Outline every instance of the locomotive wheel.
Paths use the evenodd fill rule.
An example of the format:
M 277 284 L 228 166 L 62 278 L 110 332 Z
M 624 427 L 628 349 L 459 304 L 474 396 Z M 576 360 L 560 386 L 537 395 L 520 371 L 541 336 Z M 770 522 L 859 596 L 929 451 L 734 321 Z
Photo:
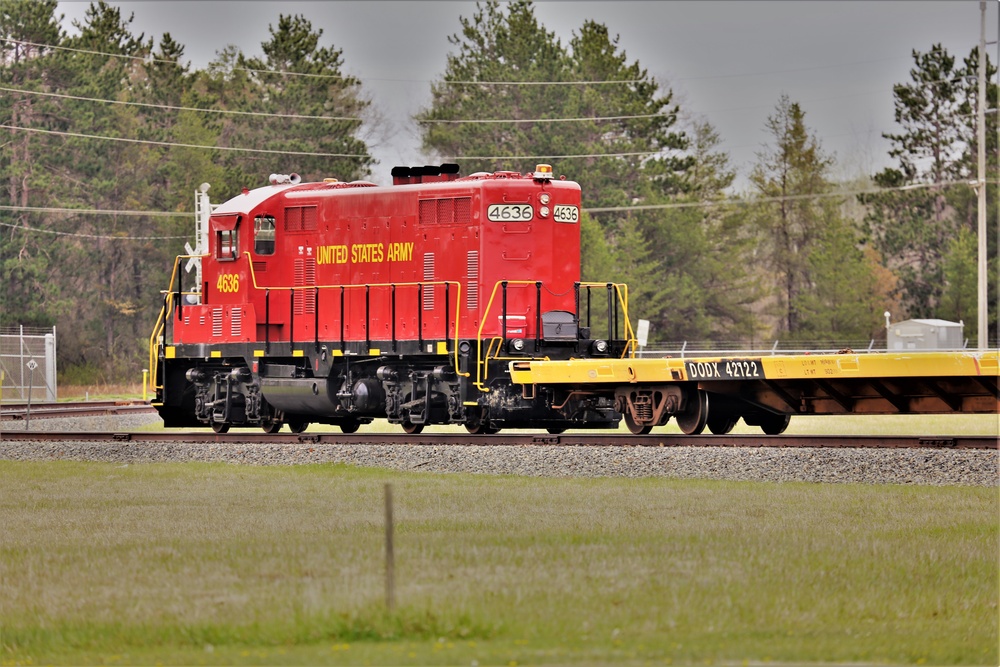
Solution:
M 684 434 L 691 435 L 697 435 L 703 432 L 707 422 L 709 409 L 708 400 L 708 396 L 706 392 L 699 390 L 689 399 L 687 409 L 683 412 L 676 415 L 678 425 Z
M 306 431 L 310 424 L 308 421 L 300 420 L 290 420 L 287 422 L 290 432 L 297 434 L 302 433 Z
M 230 428 L 230 424 L 223 422 L 212 422 L 211 427 L 214 432 L 218 434 L 224 434 L 228 432 Z
M 405 433 L 412 435 L 416 435 L 421 433 L 424 427 L 424 424 L 414 424 L 408 421 L 401 422 L 401 426 Z
M 770 414 L 766 417 L 761 419 L 760 427 L 765 434 L 770 435 L 779 435 L 785 431 L 790 421 L 790 415 L 786 414 Z
M 716 435 L 722 435 L 730 433 L 734 428 L 740 417 L 731 413 L 723 412 L 716 414 L 714 412 L 708 415 L 706 424 L 710 432 Z
M 356 420 L 351 420 L 343 422 L 339 425 L 342 432 L 346 434 L 354 433 L 358 431 L 360 427 L 360 423 Z
M 477 407 L 469 412 L 465 427 L 468 432 L 473 435 L 484 435 L 498 433 L 499 429 L 490 428 L 483 420 L 483 414 Z
M 631 433 L 635 435 L 645 435 L 650 433 L 652 429 L 652 425 L 641 425 L 636 423 L 633 418 L 630 411 L 626 410 L 623 416 L 626 426 Z
M 270 420 L 262 422 L 261 426 L 265 433 L 271 434 L 275 434 L 279 432 L 283 424 L 283 422 L 279 420 Z

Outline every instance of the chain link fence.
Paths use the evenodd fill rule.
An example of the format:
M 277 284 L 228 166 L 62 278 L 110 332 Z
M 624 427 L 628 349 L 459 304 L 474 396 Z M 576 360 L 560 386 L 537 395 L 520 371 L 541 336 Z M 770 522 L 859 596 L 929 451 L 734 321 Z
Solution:
M 20 326 L 0 328 L 0 403 L 25 403 L 31 401 L 57 401 L 56 366 L 56 327 L 50 329 Z

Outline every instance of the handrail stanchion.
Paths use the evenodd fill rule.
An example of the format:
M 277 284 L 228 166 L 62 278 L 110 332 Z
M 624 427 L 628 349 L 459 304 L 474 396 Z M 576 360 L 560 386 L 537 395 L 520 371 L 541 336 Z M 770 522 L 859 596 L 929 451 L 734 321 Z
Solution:
M 542 332 L 541 305 L 541 289 L 542 281 L 535 281 L 536 291 L 536 334 L 535 349 L 540 351 L 541 345 Z
M 396 286 L 393 282 L 391 286 L 391 346 L 393 354 L 397 352 L 396 337 Z
M 502 291 L 502 326 L 501 339 L 504 345 L 506 344 L 507 332 L 507 291 L 508 281 L 501 281 Z
M 342 284 L 340 287 L 340 345 L 342 353 L 346 351 L 345 336 L 345 288 Z
M 578 341 L 580 338 L 580 330 L 582 321 L 580 315 L 580 282 L 574 282 L 575 323 Z
M 365 323 L 366 347 L 369 351 L 371 347 L 371 332 L 370 309 L 370 285 L 365 284 Z
M 265 289 L 265 353 L 270 353 L 270 348 L 270 289 Z
M 446 344 L 446 348 L 450 332 L 449 328 L 450 324 L 450 283 L 446 281 L 444 285 L 445 289 L 445 328 L 444 337 Z
M 418 283 L 417 288 L 417 305 L 418 323 L 418 345 L 422 353 L 423 350 L 423 338 L 422 334 L 423 328 L 423 320 L 422 316 L 423 310 L 423 283 Z

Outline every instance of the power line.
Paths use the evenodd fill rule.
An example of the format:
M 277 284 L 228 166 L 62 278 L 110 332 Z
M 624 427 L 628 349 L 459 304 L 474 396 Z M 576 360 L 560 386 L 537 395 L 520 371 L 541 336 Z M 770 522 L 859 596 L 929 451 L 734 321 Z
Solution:
M 139 61 L 145 63 L 160 63 L 181 66 L 180 62 L 172 60 L 149 57 L 110 53 L 99 51 L 31 42 L 9 38 L 0 37 L 0 41 L 69 52 Z M 350 76 L 329 74 L 322 74 L 295 72 L 282 70 L 263 70 L 241 67 L 233 67 L 232 71 L 243 71 L 261 74 L 276 74 L 310 78 L 333 79 L 342 80 L 355 78 Z
M 417 119 L 416 122 L 420 124 L 501 124 L 542 123 L 573 122 L 625 120 L 657 118 L 667 118 L 665 114 L 645 114 L 643 115 L 632 115 L 597 117 L 555 118 L 523 119 L 471 119 L 459 120 Z
M 94 209 L 47 207 L 37 207 L 0 205 L 0 210 L 16 211 L 40 213 L 65 213 L 93 215 L 108 215 L 170 218 L 177 217 L 192 217 L 194 212 L 175 212 L 153 211 Z
M 361 158 L 366 159 L 371 156 L 363 154 L 343 154 L 264 149 L 260 149 L 192 144 L 104 136 L 34 128 L 29 128 L 0 124 L 0 128 L 13 130 L 79 138 L 114 141 L 137 144 L 202 149 L 224 151 L 300 156 L 347 158 Z
M 361 122 L 362 119 L 355 117 L 341 117 L 289 114 L 276 114 L 261 112 L 253 112 L 219 109 L 211 109 L 168 105 L 77 96 L 57 93 L 37 91 L 15 88 L 0 87 L 0 91 L 42 96 L 55 98 L 123 105 L 175 111 L 187 111 L 261 117 L 267 117 L 285 119 L 297 119 L 348 121 Z
M 662 151 L 647 151 L 644 152 L 602 153 L 559 155 L 512 155 L 490 156 L 444 156 L 440 159 L 448 161 L 473 160 L 543 160 L 547 159 L 551 160 L 564 159 L 589 158 L 612 157 L 635 157 L 657 155 Z
M 117 236 L 63 232 L 23 226 L 0 222 L 0 226 L 26 231 L 59 236 L 118 241 L 172 240 L 190 238 L 190 235 L 180 236 Z
M 84 49 L 31 42 L 9 38 L 0 37 L 0 41 L 42 48 L 85 54 L 134 60 L 146 63 L 160 63 L 174 65 L 181 65 L 178 61 L 149 57 L 120 54 Z M 635 80 L 577 81 L 540 81 L 516 82 L 461 80 L 440 82 L 449 85 L 590 85 L 646 83 L 646 80 L 639 79 Z M 256 74 L 272 74 L 313 78 L 346 80 L 355 78 L 347 75 L 322 74 L 306 73 L 283 70 L 270 70 L 239 67 L 232 67 L 233 71 L 244 71 Z M 431 82 L 428 80 L 386 79 L 372 78 L 371 81 L 411 82 Z
M 286 119 L 325 120 L 362 122 L 362 118 L 343 116 L 325 116 L 294 114 L 279 114 L 178 106 L 78 96 L 66 94 L 29 90 L 21 88 L 0 87 L 0 91 L 72 100 L 104 103 L 174 111 L 185 111 Z M 644 114 L 597 117 L 520 119 L 428 119 L 415 121 L 421 124 L 473 124 L 504 123 L 547 123 L 625 120 L 667 117 L 663 114 Z
M 937 183 L 924 183 L 888 188 L 874 188 L 822 193 L 815 193 L 755 198 L 732 198 L 715 201 L 687 202 L 630 206 L 586 208 L 587 213 L 602 213 L 692 208 L 705 208 L 717 206 L 735 205 L 742 206 L 776 202 L 847 197 L 865 194 L 876 194 L 960 185 L 969 185 L 968 181 L 946 181 Z
M 104 136 L 33 128 L 29 128 L 0 124 L 0 129 L 5 129 L 61 136 L 112 141 L 169 147 L 176 147 L 283 155 L 346 158 L 368 158 L 363 154 L 342 154 L 247 148 L 218 146 L 211 146 Z M 490 160 L 513 159 L 562 159 L 608 157 L 627 157 L 656 155 L 660 151 L 648 151 L 644 152 L 616 153 L 601 153 L 570 155 L 501 156 L 444 156 L 444 160 Z

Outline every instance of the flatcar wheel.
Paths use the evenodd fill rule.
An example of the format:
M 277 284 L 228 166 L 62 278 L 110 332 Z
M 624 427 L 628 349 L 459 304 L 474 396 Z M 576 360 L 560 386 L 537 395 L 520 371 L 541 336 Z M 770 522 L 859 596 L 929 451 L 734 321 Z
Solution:
M 652 425 L 641 425 L 636 423 L 633 418 L 630 411 L 626 410 L 624 414 L 624 419 L 626 426 L 631 433 L 635 435 L 645 435 L 650 433 L 652 429 Z
M 268 421 L 264 421 L 261 425 L 264 432 L 270 434 L 277 434 L 280 430 L 283 424 L 283 422 L 279 420 L 272 420 Z
M 348 434 L 354 433 L 358 431 L 360 427 L 360 423 L 356 420 L 351 420 L 340 423 L 340 428 L 343 433 Z
M 771 414 L 761 420 L 760 426 L 763 432 L 768 435 L 779 435 L 785 431 L 790 421 L 790 415 L 786 414 Z
M 223 422 L 212 422 L 211 427 L 214 432 L 218 434 L 224 434 L 228 432 L 230 428 L 230 424 Z
M 566 428 L 560 427 L 550 427 L 545 430 L 550 434 L 555 435 L 563 434 L 566 430 Z
M 695 395 L 689 398 L 687 409 L 683 412 L 676 415 L 678 425 L 683 433 L 690 435 L 697 435 L 703 432 L 707 422 L 709 409 L 708 400 L 708 396 L 706 392 L 698 390 Z
M 287 423 L 290 431 L 296 434 L 302 433 L 306 431 L 310 424 L 308 421 L 293 420 L 289 420 Z
M 730 413 L 724 412 L 717 414 L 714 412 L 708 415 L 706 424 L 710 432 L 716 435 L 722 435 L 730 433 L 732 431 L 739 419 L 739 415 L 734 415 Z
M 415 435 L 420 434 L 423 430 L 425 424 L 414 424 L 408 421 L 400 423 L 404 432 L 411 435 Z

